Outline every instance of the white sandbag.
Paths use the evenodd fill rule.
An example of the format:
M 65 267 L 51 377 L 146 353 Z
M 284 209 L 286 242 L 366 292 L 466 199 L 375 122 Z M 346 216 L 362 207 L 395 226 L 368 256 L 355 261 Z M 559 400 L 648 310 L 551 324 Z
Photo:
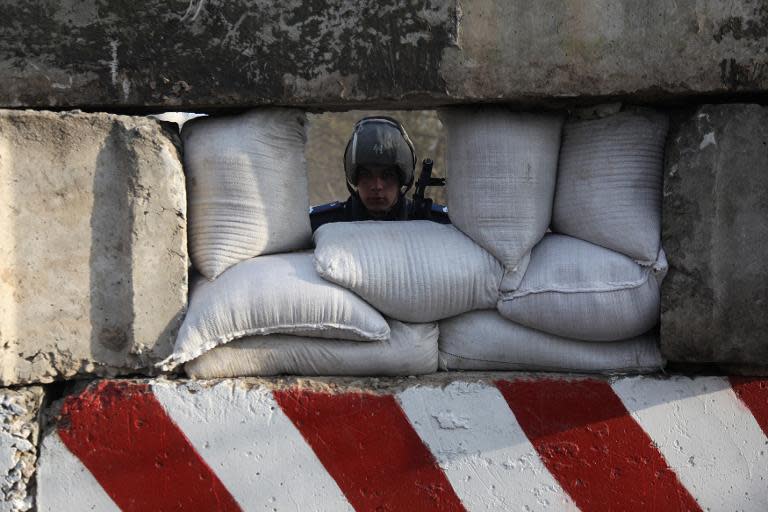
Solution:
M 440 322 L 439 361 L 440 370 L 490 370 L 567 371 L 594 373 L 640 373 L 657 371 L 665 365 L 654 333 L 647 333 L 629 340 L 610 342 L 591 342 L 567 339 L 525 327 L 505 319 L 494 310 L 483 310 L 460 315 Z
M 635 112 L 622 112 L 604 119 L 565 123 L 552 220 L 553 231 L 576 237 L 625 254 L 645 264 L 654 263 L 660 247 L 662 191 L 664 148 L 668 125 L 667 115 L 648 110 Z
M 308 214 L 308 189 L 306 163 L 304 157 L 306 119 L 302 111 L 291 109 L 257 109 L 238 116 L 197 118 L 184 124 L 182 132 L 189 210 L 189 249 L 193 264 L 207 278 L 212 279 L 237 262 L 259 255 L 311 248 L 311 232 Z
M 389 338 L 389 328 L 386 321 L 379 313 L 350 291 L 320 278 L 315 271 L 312 254 L 307 252 L 262 256 L 244 261 L 232 267 L 213 281 L 200 280 L 190 294 L 189 308 L 176 340 L 173 354 L 159 365 L 164 369 L 169 370 L 200 355 L 213 347 L 247 335 L 277 333 L 285 333 L 354 340 L 383 340 Z
M 627 256 L 578 239 L 556 234 L 548 234 L 532 251 L 530 264 L 519 288 L 503 296 L 498 305 L 499 312 L 512 321 L 542 331 L 568 338 L 597 341 L 626 339 L 640 335 L 653 327 L 659 319 L 660 295 L 660 280 L 666 272 L 667 264 L 662 251 L 657 264 L 651 267 L 641 266 Z
M 530 250 L 544 235 L 550 223 L 557 168 L 561 129 L 563 120 L 561 116 L 512 112 L 501 108 L 452 108 L 441 111 L 440 115 L 447 132 L 447 202 L 452 223 L 493 255 L 505 266 L 506 274 L 501 286 L 502 292 L 516 289 L 525 271 Z
M 408 322 L 430 322 L 472 310 L 493 307 L 499 297 L 498 288 L 503 272 L 501 265 L 491 255 L 454 227 L 427 221 L 389 222 L 366 221 L 328 224 L 322 226 L 314 233 L 316 269 L 322 277 L 353 291 L 388 317 Z
M 437 369 L 437 324 L 406 324 L 390 320 L 391 334 L 389 340 L 366 343 L 284 335 L 250 336 L 213 349 L 185 365 L 186 375 L 196 378 L 216 378 L 254 376 L 267 376 L 283 374 L 315 376 L 325 375 L 384 376 L 402 376 L 434 373 Z

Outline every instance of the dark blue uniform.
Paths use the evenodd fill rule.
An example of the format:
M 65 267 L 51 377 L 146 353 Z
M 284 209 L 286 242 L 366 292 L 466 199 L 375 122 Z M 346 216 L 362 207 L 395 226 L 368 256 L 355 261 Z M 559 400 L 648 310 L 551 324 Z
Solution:
M 310 208 L 310 219 L 313 232 L 321 225 L 333 222 L 345 222 L 371 220 L 396 221 L 415 220 L 428 220 L 444 224 L 450 224 L 446 206 L 432 205 L 431 209 L 426 216 L 416 216 L 412 201 L 402 195 L 388 214 L 383 217 L 372 217 L 356 195 L 352 195 L 344 202 L 337 201 Z

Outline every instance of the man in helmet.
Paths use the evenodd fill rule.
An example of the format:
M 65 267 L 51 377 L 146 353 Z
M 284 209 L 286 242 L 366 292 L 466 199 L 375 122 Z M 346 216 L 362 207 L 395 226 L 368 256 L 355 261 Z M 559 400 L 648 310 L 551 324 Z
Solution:
M 344 166 L 347 186 L 351 196 L 344 202 L 335 202 L 315 207 L 309 211 L 313 231 L 325 223 L 335 222 L 371 220 L 411 220 L 417 217 L 412 202 L 404 196 L 413 183 L 415 166 L 417 161 L 413 144 L 401 124 L 391 117 L 376 116 L 362 118 L 356 124 L 344 154 Z M 444 207 L 436 205 L 426 215 L 420 214 L 419 218 L 445 223 L 450 223 Z

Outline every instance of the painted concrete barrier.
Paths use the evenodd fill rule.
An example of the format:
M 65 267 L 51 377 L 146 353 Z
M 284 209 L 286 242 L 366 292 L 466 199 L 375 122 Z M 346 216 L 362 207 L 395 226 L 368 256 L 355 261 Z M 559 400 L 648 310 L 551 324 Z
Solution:
M 477 377 L 453 375 L 421 379 L 351 381 L 338 379 L 289 381 L 229 380 L 215 382 L 99 381 L 63 402 L 58 420 L 43 440 L 37 481 L 39 511 L 94 510 L 739 510 L 768 510 L 768 380 L 712 377 L 663 379 L 640 377 L 603 380 L 580 378 L 544 378 L 513 374 Z

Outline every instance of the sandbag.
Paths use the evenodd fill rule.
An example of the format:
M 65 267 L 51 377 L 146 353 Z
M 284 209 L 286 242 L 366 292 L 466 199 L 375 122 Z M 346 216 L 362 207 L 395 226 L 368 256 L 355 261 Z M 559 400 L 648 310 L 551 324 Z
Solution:
M 311 248 L 311 231 L 307 211 L 309 202 L 306 163 L 304 157 L 305 131 L 305 116 L 301 111 L 290 109 L 256 109 L 241 115 L 224 117 L 201 117 L 185 123 L 182 132 L 189 209 L 189 251 L 194 266 L 207 278 L 212 279 L 237 262 L 259 255 Z
M 454 227 L 427 221 L 393 222 L 368 221 L 325 224 L 314 233 L 316 269 L 322 277 L 353 291 L 388 317 L 407 322 L 421 323 L 434 321 L 471 310 L 493 307 L 499 297 L 498 288 L 503 271 L 501 265 L 491 255 Z
M 508 291 L 516 288 L 525 272 L 530 250 L 543 236 L 550 224 L 559 150 L 561 129 L 563 120 L 562 116 L 513 112 L 499 108 L 449 108 L 439 113 L 447 132 L 447 200 L 450 219 L 454 225 L 497 258 L 505 267 L 506 273 L 500 289 Z
M 388 340 L 367 343 L 283 335 L 250 336 L 213 349 L 185 365 L 187 375 L 194 378 L 221 378 L 255 376 L 267 376 L 283 374 L 315 376 L 331 375 L 378 376 L 402 376 L 434 373 L 437 369 L 437 347 L 438 329 L 436 323 L 420 324 L 406 324 L 390 320 L 391 335 Z
M 595 341 L 626 339 L 640 335 L 653 327 L 659 319 L 660 281 L 666 272 L 667 264 L 662 251 L 655 266 L 641 266 L 623 254 L 574 238 L 556 234 L 548 234 L 532 251 L 530 264 L 519 288 L 503 296 L 498 305 L 499 312 L 505 317 L 519 324 L 563 337 Z
M 665 114 L 644 110 L 635 112 L 622 112 L 603 119 L 565 123 L 553 210 L 552 227 L 553 231 L 582 239 L 627 255 L 645 264 L 653 264 L 659 251 L 661 234 L 661 212 L 664 147 L 669 121 Z
M 594 373 L 641 373 L 657 371 L 664 365 L 655 334 L 650 332 L 629 340 L 610 342 L 589 342 L 564 338 L 525 327 L 505 319 L 494 310 L 486 310 L 467 313 L 440 322 L 439 353 L 439 365 L 441 370 L 486 370 L 567 371 Z
M 169 370 L 200 355 L 213 347 L 247 335 L 277 333 L 286 333 L 363 341 L 368 340 L 383 340 L 389 338 L 389 328 L 386 321 L 379 313 L 350 291 L 320 278 L 315 271 L 312 254 L 307 252 L 262 256 L 244 261 L 230 268 L 213 281 L 199 280 L 190 295 L 189 308 L 176 340 L 173 354 L 159 365 L 164 369 Z

